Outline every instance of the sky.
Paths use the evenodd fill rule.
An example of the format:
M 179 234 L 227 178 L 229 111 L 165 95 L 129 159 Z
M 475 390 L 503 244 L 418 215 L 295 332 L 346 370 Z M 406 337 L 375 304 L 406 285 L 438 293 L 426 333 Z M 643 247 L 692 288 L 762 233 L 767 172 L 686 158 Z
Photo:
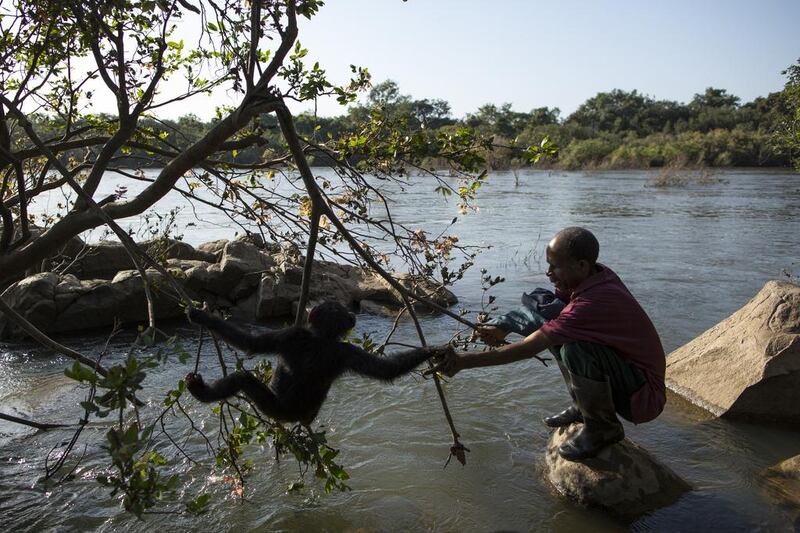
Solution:
M 655 98 L 686 102 L 709 86 L 724 88 L 745 102 L 781 89 L 785 81 L 780 72 L 800 58 L 800 0 L 680 0 L 674 1 L 644 0 L 495 0 L 328 0 L 314 19 L 300 23 L 300 40 L 312 61 L 317 59 L 335 83 L 350 80 L 349 64 L 368 67 L 376 84 L 389 78 L 397 82 L 402 92 L 416 98 L 441 98 L 450 102 L 454 116 L 461 117 L 487 103 L 510 103 L 517 112 L 540 107 L 559 107 L 564 118 L 595 93 L 614 89 L 635 90 Z M 216 104 L 231 103 L 223 93 L 204 102 L 175 106 L 164 114 L 172 117 L 191 112 L 203 118 L 211 117 Z M 341 115 L 345 110 L 332 100 L 318 102 L 317 111 L 322 116 Z M 312 104 L 293 104 L 294 112 L 313 109 Z

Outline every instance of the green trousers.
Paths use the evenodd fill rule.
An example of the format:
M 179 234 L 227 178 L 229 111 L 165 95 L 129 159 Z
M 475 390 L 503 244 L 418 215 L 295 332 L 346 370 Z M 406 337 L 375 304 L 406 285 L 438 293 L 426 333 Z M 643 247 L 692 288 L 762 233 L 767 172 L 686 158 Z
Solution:
M 605 345 L 584 341 L 578 341 L 572 343 L 556 346 L 551 349 L 559 365 L 563 365 L 570 373 L 596 381 L 603 381 L 607 379 L 610 383 L 616 411 L 627 420 L 631 420 L 630 396 L 646 383 L 646 378 L 643 372 L 637 367 L 619 357 L 613 349 Z

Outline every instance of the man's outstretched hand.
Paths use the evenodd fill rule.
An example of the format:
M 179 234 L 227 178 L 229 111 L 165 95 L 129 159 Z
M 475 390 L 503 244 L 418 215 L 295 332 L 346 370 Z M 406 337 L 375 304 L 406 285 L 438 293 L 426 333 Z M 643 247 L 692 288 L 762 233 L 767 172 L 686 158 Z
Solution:
M 423 372 L 423 375 L 430 375 L 434 373 L 440 373 L 449 377 L 453 376 L 461 370 L 465 368 L 464 361 L 464 354 L 458 354 L 451 346 L 451 349 L 443 353 L 434 359 L 434 366 L 430 369 Z
M 509 332 L 502 329 L 496 326 L 490 325 L 480 325 L 475 328 L 475 335 L 486 344 L 491 347 L 496 347 L 504 344 L 505 340 L 509 333 Z

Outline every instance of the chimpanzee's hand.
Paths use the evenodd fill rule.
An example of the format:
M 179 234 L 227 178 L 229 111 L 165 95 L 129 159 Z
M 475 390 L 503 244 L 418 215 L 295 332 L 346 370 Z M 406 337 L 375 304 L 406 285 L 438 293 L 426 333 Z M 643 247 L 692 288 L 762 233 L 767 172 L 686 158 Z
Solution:
M 198 325 L 204 325 L 208 307 L 205 303 L 202 310 L 198 308 L 193 306 L 187 306 L 185 310 L 186 315 L 188 320 L 192 323 Z
M 196 395 L 205 389 L 205 385 L 204 380 L 200 374 L 196 373 L 188 373 L 184 379 L 186 386 L 190 393 Z

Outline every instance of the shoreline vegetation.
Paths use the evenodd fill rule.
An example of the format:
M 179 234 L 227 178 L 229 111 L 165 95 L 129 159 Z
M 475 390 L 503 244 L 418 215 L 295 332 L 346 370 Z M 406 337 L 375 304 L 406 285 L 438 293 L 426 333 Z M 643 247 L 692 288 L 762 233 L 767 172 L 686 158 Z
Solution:
M 546 138 L 558 148 L 558 157 L 539 160 L 538 167 L 566 170 L 601 170 L 658 168 L 685 169 L 756 167 L 791 168 L 796 155 L 791 140 L 796 119 L 793 102 L 786 90 L 744 103 L 724 89 L 710 87 L 687 103 L 656 99 L 635 91 L 614 90 L 599 93 L 582 104 L 570 115 L 562 117 L 559 108 L 540 107 L 527 112 L 512 111 L 511 104 L 488 104 L 460 119 L 453 117 L 449 103 L 441 99 L 417 99 L 401 94 L 398 84 L 389 80 L 373 86 L 364 103 L 351 106 L 339 117 L 323 117 L 304 112 L 296 116 L 297 134 L 313 143 L 346 137 L 357 138 L 357 128 L 367 120 L 379 117 L 411 135 L 424 131 L 449 135 L 463 134 L 490 139 L 492 144 L 481 153 L 488 170 L 516 170 L 531 166 L 523 148 L 538 145 Z M 218 123 L 219 119 L 203 120 L 191 114 L 174 119 L 141 118 L 143 128 L 179 149 L 192 145 Z M 285 149 L 277 120 L 272 114 L 261 118 L 262 135 L 259 140 L 226 154 L 227 163 L 253 164 L 271 157 Z M 149 152 L 133 147 L 121 149 L 119 164 L 147 169 Z M 338 164 L 329 154 L 309 154 L 310 165 L 326 167 Z M 429 158 L 423 160 L 423 168 L 447 169 L 447 161 Z M 39 116 L 34 119 L 40 126 L 58 131 L 61 125 L 49 118 Z M 92 120 L 100 122 L 117 120 L 113 115 L 93 115 Z

